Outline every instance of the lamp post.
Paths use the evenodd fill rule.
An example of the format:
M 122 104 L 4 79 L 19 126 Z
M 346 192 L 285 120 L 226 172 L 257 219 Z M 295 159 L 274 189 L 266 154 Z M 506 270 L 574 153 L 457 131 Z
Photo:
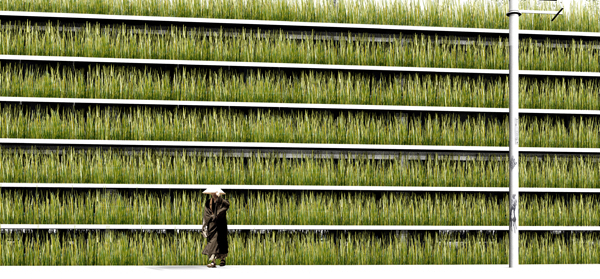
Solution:
M 539 11 L 525 10 L 519 11 L 518 6 L 519 0 L 509 0 L 509 10 L 507 14 L 509 18 L 509 267 L 512 268 L 518 266 L 519 260 L 519 231 L 518 227 L 519 207 L 519 107 L 518 103 L 519 97 L 519 19 L 520 15 L 525 13 L 534 14 L 550 14 L 554 15 L 552 22 L 563 10 L 562 8 L 558 12 L 552 11 Z

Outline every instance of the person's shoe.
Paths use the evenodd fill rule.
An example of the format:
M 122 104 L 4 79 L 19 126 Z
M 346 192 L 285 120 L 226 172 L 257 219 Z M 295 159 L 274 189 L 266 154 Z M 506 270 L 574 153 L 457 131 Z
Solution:
M 215 262 L 212 262 L 208 264 L 207 267 L 211 268 L 215 268 L 216 266 Z
M 226 265 L 226 262 L 223 258 L 220 262 L 220 266 L 222 267 Z

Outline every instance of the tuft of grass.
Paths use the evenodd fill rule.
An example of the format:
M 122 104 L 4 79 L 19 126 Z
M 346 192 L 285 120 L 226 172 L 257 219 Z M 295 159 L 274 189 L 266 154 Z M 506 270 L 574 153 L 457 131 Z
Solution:
M 506 15 L 508 8 L 508 1 L 498 1 L 474 0 L 465 2 L 458 0 L 426 1 L 389 1 L 381 2 L 346 0 L 342 1 L 317 1 L 307 0 L 289 1 L 267 0 L 240 1 L 232 0 L 191 1 L 181 0 L 164 1 L 160 0 L 130 0 L 126 1 L 106 0 L 71 0 L 53 1 L 32 0 L 28 1 L 12 1 L 0 2 L 0 10 L 47 12 L 89 13 L 96 14 L 133 15 L 189 17 L 296 21 L 402 25 L 459 27 L 508 29 L 508 19 Z M 600 31 L 598 25 L 600 9 L 595 1 L 573 1 L 569 10 L 552 22 L 548 19 L 530 15 L 522 16 L 519 23 L 522 29 L 580 31 L 595 32 Z M 519 9 L 557 10 L 564 5 L 560 1 L 556 3 L 540 2 L 533 0 L 520 1 Z
M 508 40 L 504 39 L 491 43 L 479 40 L 467 45 L 456 44 L 450 39 L 419 35 L 415 35 L 409 42 L 397 37 L 390 42 L 373 42 L 366 36 L 352 41 L 349 37 L 342 37 L 341 41 L 307 39 L 301 40 L 291 39 L 278 32 L 243 31 L 240 35 L 233 38 L 221 31 L 207 34 L 199 31 L 188 31 L 184 28 L 173 27 L 169 33 L 153 34 L 137 29 L 129 29 L 125 26 L 112 26 L 88 25 L 80 30 L 67 33 L 60 31 L 61 26 L 48 23 L 42 31 L 30 25 L 20 25 L 20 28 L 7 28 L 0 33 L 0 53 L 19 55 L 68 56 L 158 59 L 263 62 L 390 66 L 460 68 L 491 69 L 508 69 Z M 598 51 L 585 51 L 585 49 L 598 48 L 598 42 L 579 42 L 573 41 L 571 45 L 554 44 L 550 41 L 540 44 L 526 39 L 520 45 L 521 59 L 520 68 L 526 70 L 583 71 L 600 72 L 600 66 L 597 62 L 600 58 Z M 564 61 L 577 61 L 574 63 L 564 63 Z
M 502 145 L 503 122 L 481 118 L 471 118 L 461 123 L 451 116 L 417 117 L 409 121 L 401 116 L 388 114 L 383 116 L 362 112 L 345 112 L 337 116 L 330 112 L 302 111 L 289 113 L 269 110 L 260 110 L 245 112 L 238 112 L 225 109 L 179 109 L 173 110 L 142 108 L 119 109 L 115 108 L 91 108 L 87 110 L 54 109 L 26 110 L 19 106 L 5 106 L 0 114 L 0 121 L 6 124 L 0 127 L 0 137 L 9 138 L 42 138 L 128 140 L 218 141 L 237 142 L 283 142 L 328 143 L 393 144 L 437 144 L 460 145 Z
M 193 152 L 189 153 L 145 151 L 124 152 L 111 150 L 104 151 L 99 149 L 83 151 L 76 151 L 72 149 L 58 149 L 54 152 L 0 148 L 0 182 L 52 183 L 201 184 L 293 185 L 409 186 L 508 187 L 508 159 L 503 156 L 488 158 L 472 158 L 465 161 L 456 161 L 451 157 L 430 157 L 426 160 L 410 160 L 399 157 L 388 160 L 378 160 L 361 158 L 321 159 L 310 156 L 297 159 L 285 159 L 275 154 L 253 154 L 248 158 L 238 158 L 222 155 L 205 155 Z M 521 187 L 578 188 L 600 188 L 600 163 L 593 158 L 579 157 L 547 157 L 540 160 L 521 157 L 520 183 Z
M 0 65 L 0 96 L 31 97 L 134 99 L 204 101 L 308 103 L 431 106 L 484 107 L 496 108 L 508 106 L 508 82 L 506 77 L 476 78 L 465 76 L 444 76 L 413 74 L 377 77 L 373 75 L 350 73 L 327 73 L 308 71 L 290 75 L 269 71 L 252 71 L 242 72 L 184 68 L 171 71 L 163 71 L 150 68 L 141 69 L 115 66 L 96 66 L 74 70 L 70 67 L 56 66 L 36 67 L 9 63 Z M 600 97 L 594 93 L 600 90 L 599 82 L 594 79 L 575 79 L 557 78 L 537 79 L 522 77 L 520 84 L 520 104 L 522 108 L 561 109 L 595 109 L 600 106 Z
M 75 110 L 68 108 L 52 108 L 28 110 L 20 105 L 6 105 L 0 113 L 0 137 L 7 138 L 80 139 L 123 140 L 209 141 L 238 142 L 265 142 L 353 144 L 440 145 L 481 146 L 506 146 L 508 131 L 507 116 L 489 119 L 482 116 L 462 118 L 455 115 L 431 115 L 410 117 L 388 113 L 383 115 L 366 112 L 342 112 L 338 115 L 332 112 L 310 110 L 291 112 L 272 110 L 233 111 L 229 109 L 170 109 L 139 107 L 125 109 L 92 107 L 84 110 Z M 534 147 L 569 147 L 600 148 L 600 117 L 573 117 L 567 120 L 529 116 L 521 118 L 521 146 Z
M 291 232 L 287 233 L 270 232 L 265 234 L 249 233 L 234 233 L 229 235 L 229 248 L 228 265 L 317 264 L 451 264 L 470 263 L 488 264 L 506 261 L 506 237 L 473 235 L 458 245 L 459 237 L 453 235 L 429 234 L 408 237 L 394 233 L 383 233 L 379 236 L 366 232 L 351 232 L 336 236 L 329 234 Z M 161 233 L 88 232 L 79 234 L 71 233 L 53 234 L 2 234 L 2 242 L 12 241 L 11 250 L 3 251 L 0 265 L 195 265 L 202 264 L 207 260 L 200 252 L 205 242 L 199 232 Z M 480 242 L 488 239 L 487 245 Z
M 467 233 L 464 237 L 458 234 L 436 233 L 410 234 L 398 232 L 384 232 L 377 234 L 369 232 L 341 232 L 337 234 L 325 232 L 287 232 L 243 233 L 229 233 L 229 255 L 226 262 L 231 265 L 300 265 L 323 264 L 327 265 L 404 264 L 506 264 L 508 260 L 508 237 L 504 234 Z M 199 254 L 206 242 L 199 232 L 162 233 L 158 232 L 109 232 L 104 233 L 98 232 L 62 232 L 58 234 L 36 233 L 4 233 L 0 235 L 1 246 L 0 265 L 203 265 L 207 259 Z M 520 242 L 520 264 L 600 264 L 600 250 L 596 244 L 599 238 L 597 233 L 581 233 L 565 235 L 523 233 Z
M 435 225 L 465 225 L 508 226 L 508 201 L 505 195 L 427 193 L 423 194 L 405 193 L 375 193 L 363 192 L 349 193 L 304 191 L 299 193 L 292 193 L 285 191 L 268 192 L 258 191 L 228 191 L 227 198 L 231 205 L 227 215 L 228 223 L 234 225 Z M 0 224 L 167 224 L 188 225 L 201 224 L 203 207 L 206 196 L 197 191 L 170 191 L 166 193 L 150 191 L 110 191 L 102 190 L 68 191 L 18 190 L 2 189 L 0 193 Z M 598 195 L 551 196 L 547 195 L 520 194 L 520 224 L 528 226 L 593 226 L 600 222 Z

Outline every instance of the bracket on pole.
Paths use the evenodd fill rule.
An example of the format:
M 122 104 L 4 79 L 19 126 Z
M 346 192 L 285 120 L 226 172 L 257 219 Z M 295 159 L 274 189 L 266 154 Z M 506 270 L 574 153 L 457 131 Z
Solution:
M 557 17 L 557 16 L 561 14 L 564 9 L 565 8 L 561 8 L 558 12 L 554 11 L 548 11 L 530 10 L 510 11 L 506 14 L 508 15 L 512 14 L 516 14 L 515 13 L 520 15 L 523 14 L 543 14 L 554 15 L 554 16 L 551 21 L 554 21 Z
M 552 19 L 551 21 L 554 21 L 558 16 L 558 15 L 562 14 L 561 13 L 564 9 L 565 8 L 561 8 Z
M 517 14 L 519 16 L 523 15 L 522 14 L 522 12 L 518 10 L 511 10 L 505 15 L 509 16 L 513 14 Z

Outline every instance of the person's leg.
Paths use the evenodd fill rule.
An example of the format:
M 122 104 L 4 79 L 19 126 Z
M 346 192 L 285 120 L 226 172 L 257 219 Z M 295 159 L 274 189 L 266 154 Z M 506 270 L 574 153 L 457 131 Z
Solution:
M 215 254 L 212 254 L 209 258 L 209 262 L 210 262 L 207 266 L 207 267 L 212 268 L 216 267 L 215 260 Z

